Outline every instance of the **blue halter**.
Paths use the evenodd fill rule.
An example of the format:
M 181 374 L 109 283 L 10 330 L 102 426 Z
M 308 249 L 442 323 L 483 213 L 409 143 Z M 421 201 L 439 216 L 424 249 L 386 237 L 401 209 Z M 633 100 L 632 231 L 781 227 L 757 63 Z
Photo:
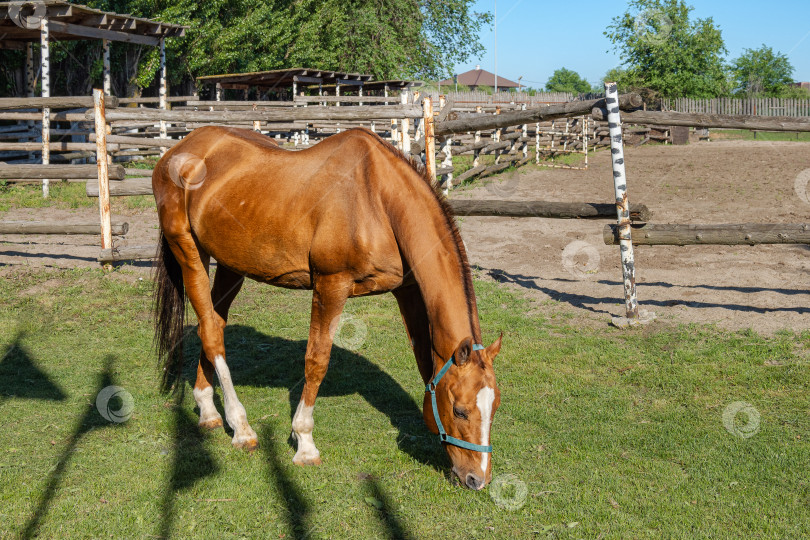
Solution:
M 492 445 L 484 446 L 468 442 L 452 437 L 447 434 L 439 417 L 436 398 L 435 389 L 442 377 L 446 374 L 453 362 L 453 355 L 450 358 L 432 380 L 426 386 L 426 392 L 430 392 L 433 413 L 439 433 L 440 441 L 463 448 L 479 452 L 492 453 Z M 479 344 L 473 344 L 472 350 L 483 350 L 485 347 Z

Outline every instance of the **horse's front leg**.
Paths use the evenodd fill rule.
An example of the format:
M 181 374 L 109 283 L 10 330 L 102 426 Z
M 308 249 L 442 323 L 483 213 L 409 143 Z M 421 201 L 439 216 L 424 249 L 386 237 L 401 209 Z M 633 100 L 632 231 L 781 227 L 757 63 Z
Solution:
M 340 315 L 351 290 L 352 280 L 341 275 L 317 276 L 313 288 L 311 323 L 305 359 L 305 383 L 301 398 L 292 421 L 292 433 L 297 442 L 297 451 L 292 461 L 298 465 L 317 465 L 321 463 L 320 454 L 314 443 L 313 437 L 314 421 L 313 414 L 316 397 L 328 367 L 333 339 L 339 320 Z

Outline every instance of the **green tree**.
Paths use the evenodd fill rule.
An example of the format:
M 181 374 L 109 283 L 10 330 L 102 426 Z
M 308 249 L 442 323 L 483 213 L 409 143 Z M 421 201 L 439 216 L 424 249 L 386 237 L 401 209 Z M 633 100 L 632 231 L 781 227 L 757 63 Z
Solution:
M 612 20 L 605 33 L 621 56 L 627 81 L 650 88 L 667 97 L 714 97 L 728 93 L 728 84 L 722 57 L 727 53 L 720 30 L 711 18 L 692 20 L 689 15 L 693 9 L 682 0 L 629 0 L 629 10 Z
M 791 83 L 794 69 L 786 55 L 777 52 L 763 44 L 759 49 L 745 49 L 742 55 L 731 63 L 731 76 L 737 93 L 750 96 L 759 95 L 778 97 L 784 94 Z
M 338 71 L 370 73 L 377 79 L 420 78 L 442 78 L 453 72 L 454 66 L 479 55 L 484 50 L 478 37 L 480 29 L 492 21 L 491 14 L 472 11 L 473 0 L 246 0 L 88 0 L 80 2 L 94 8 L 187 25 L 186 37 L 167 40 L 167 58 L 170 84 L 188 93 L 196 76 L 299 67 L 312 67 Z M 52 65 L 54 93 L 87 94 L 91 86 L 100 82 L 100 41 L 62 42 Z M 112 43 L 114 93 L 132 95 L 147 87 L 154 94 L 158 56 L 154 47 L 118 43 Z M 22 63 L 20 52 L 0 51 L 0 89 L 18 89 Z
M 568 92 L 576 94 L 583 93 L 587 93 L 591 91 L 591 85 L 576 72 L 563 67 L 555 70 L 546 83 L 545 90 L 549 92 Z

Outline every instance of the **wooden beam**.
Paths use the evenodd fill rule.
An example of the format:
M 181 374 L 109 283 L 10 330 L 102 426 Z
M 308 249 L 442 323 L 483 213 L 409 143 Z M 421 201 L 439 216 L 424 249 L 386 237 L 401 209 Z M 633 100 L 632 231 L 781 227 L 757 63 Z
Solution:
M 154 259 L 157 253 L 157 246 L 153 245 L 151 246 L 141 246 L 123 247 L 101 250 L 100 254 L 97 260 L 103 263 L 108 263 L 126 260 L 135 260 Z
M 635 111 L 621 113 L 622 124 L 656 125 L 669 126 L 685 126 L 699 128 L 721 128 L 755 130 L 772 131 L 810 132 L 810 117 L 759 116 L 737 115 L 725 115 L 655 111 Z M 595 120 L 603 120 L 606 112 L 601 108 L 595 108 L 590 112 Z
M 320 77 L 316 77 L 296 75 L 293 78 L 294 81 L 298 82 L 318 84 L 323 82 L 323 79 Z
M 69 224 L 62 221 L 0 221 L 0 234 L 24 234 L 28 235 L 41 234 L 90 234 L 95 235 L 101 233 L 99 222 L 87 223 L 77 223 Z M 112 223 L 112 234 L 119 236 L 127 234 L 129 227 L 128 223 L 124 222 Z
M 57 97 L 38 97 L 0 98 L 0 110 L 33 109 L 39 109 L 45 107 L 53 109 L 93 108 L 93 100 L 92 96 L 59 96 Z M 109 104 L 108 108 L 114 108 L 118 107 L 118 98 L 114 97 L 107 97 Z
M 109 184 L 109 188 L 110 196 L 128 196 L 149 195 L 153 194 L 151 177 L 145 177 L 141 178 L 131 178 L 125 179 L 119 182 L 113 182 Z M 99 187 L 96 179 L 86 181 L 86 193 L 88 197 L 99 197 Z
M 443 135 L 490 129 L 494 129 L 567 117 L 578 116 L 590 113 L 594 107 L 600 107 L 604 105 L 604 98 L 600 99 L 569 102 L 561 104 L 545 106 L 521 111 L 511 111 L 496 115 L 486 115 L 457 119 L 435 124 L 436 135 Z M 633 109 L 642 106 L 642 98 L 637 94 L 625 94 L 620 97 L 619 104 L 621 109 Z
M 107 112 L 107 121 L 133 120 L 140 121 L 195 122 L 250 122 L 254 121 L 281 122 L 304 120 L 360 120 L 402 118 L 418 118 L 422 116 L 421 107 L 412 105 L 400 105 L 384 107 L 376 106 L 338 107 L 319 107 L 295 108 L 284 110 L 226 111 L 184 111 L 130 108 L 121 108 Z M 92 111 L 87 111 L 84 118 L 89 122 L 93 117 Z
M 739 245 L 778 244 L 810 244 L 810 224 L 762 224 L 758 223 L 728 224 L 647 224 L 635 224 L 631 226 L 632 244 L 637 245 Z M 614 245 L 618 243 L 617 225 L 606 225 L 603 230 L 603 238 L 606 245 Z
M 97 39 L 105 39 L 114 41 L 154 46 L 159 46 L 159 38 L 130 33 L 125 31 L 101 29 L 57 21 L 49 21 L 50 25 L 50 30 L 55 33 Z
M 453 199 L 449 201 L 456 215 L 461 216 L 493 216 L 557 218 L 564 219 L 610 219 L 616 217 L 616 206 L 612 203 L 566 202 L 557 202 L 530 200 L 525 201 Z M 651 218 L 652 213 L 644 204 L 631 204 L 631 219 L 645 221 Z M 482 165 L 477 168 L 483 173 L 487 167 Z M 503 163 L 504 168 L 508 168 L 512 163 Z
M 58 179 L 97 179 L 97 169 L 96 165 L 67 165 L 13 164 L 0 164 L 0 179 L 41 179 L 45 178 Z M 124 167 L 120 165 L 111 165 L 109 168 L 109 175 L 110 179 L 123 180 L 125 177 Z

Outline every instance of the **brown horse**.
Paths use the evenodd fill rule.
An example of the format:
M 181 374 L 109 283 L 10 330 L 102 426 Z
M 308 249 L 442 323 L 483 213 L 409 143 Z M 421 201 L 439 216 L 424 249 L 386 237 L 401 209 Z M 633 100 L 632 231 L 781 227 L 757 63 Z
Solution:
M 345 303 L 349 297 L 393 292 L 398 302 L 422 378 L 427 385 L 423 415 L 429 429 L 440 434 L 453 465 L 453 471 L 469 488 L 480 489 L 491 480 L 490 424 L 501 399 L 492 364 L 501 347 L 501 337 L 488 347 L 480 347 L 481 333 L 472 281 L 465 250 L 448 205 L 426 176 L 393 147 L 368 130 L 354 129 L 330 137 L 312 148 L 296 152 L 280 149 L 273 140 L 248 130 L 216 127 L 199 128 L 165 154 L 153 171 L 153 185 L 162 233 L 157 264 L 156 313 L 156 340 L 164 368 L 164 389 L 182 367 L 182 344 L 186 294 L 197 315 L 202 346 L 193 394 L 200 410 L 200 427 L 222 427 L 222 419 L 213 402 L 213 374 L 215 370 L 223 391 L 226 420 L 234 431 L 233 446 L 252 450 L 258 442 L 235 391 L 226 361 L 223 333 L 230 306 L 246 277 L 281 287 L 312 290 L 311 324 L 305 358 L 305 386 L 291 424 L 296 443 L 295 464 L 320 464 L 320 455 L 313 441 L 313 411 L 318 389 L 327 371 L 333 339 Z M 212 288 L 209 282 L 208 265 L 212 256 L 218 262 Z

